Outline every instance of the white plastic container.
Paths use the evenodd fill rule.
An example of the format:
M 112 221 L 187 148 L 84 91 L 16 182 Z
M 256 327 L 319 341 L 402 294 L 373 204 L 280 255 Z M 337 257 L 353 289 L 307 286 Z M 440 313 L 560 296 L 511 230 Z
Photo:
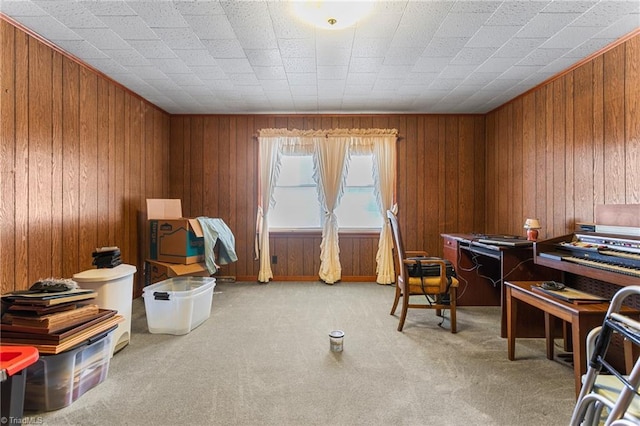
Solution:
M 143 288 L 143 292 L 148 328 L 151 333 L 181 335 L 186 334 L 197 327 L 209 318 L 211 312 L 213 291 L 215 287 L 215 278 L 207 277 L 174 277 Z
M 90 269 L 73 275 L 73 280 L 78 283 L 80 288 L 92 289 L 98 293 L 95 302 L 100 308 L 117 310 L 124 320 L 113 333 L 111 356 L 129 343 L 131 331 L 131 319 L 133 292 L 133 278 L 137 268 L 132 265 L 121 264 L 113 268 Z
M 88 391 L 104 381 L 107 376 L 110 362 L 113 332 L 109 332 L 77 347 L 55 355 L 40 355 L 38 361 L 27 368 L 27 378 L 25 387 L 24 406 L 24 411 L 50 411 L 59 409 L 70 405 Z

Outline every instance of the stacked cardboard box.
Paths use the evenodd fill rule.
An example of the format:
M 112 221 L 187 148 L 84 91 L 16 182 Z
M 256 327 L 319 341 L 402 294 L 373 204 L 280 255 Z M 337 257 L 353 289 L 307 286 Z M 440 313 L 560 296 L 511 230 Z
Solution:
M 177 276 L 210 276 L 204 261 L 204 237 L 202 229 L 197 219 L 182 217 L 181 199 L 147 199 L 147 216 L 149 227 L 149 255 L 145 265 L 145 286 Z

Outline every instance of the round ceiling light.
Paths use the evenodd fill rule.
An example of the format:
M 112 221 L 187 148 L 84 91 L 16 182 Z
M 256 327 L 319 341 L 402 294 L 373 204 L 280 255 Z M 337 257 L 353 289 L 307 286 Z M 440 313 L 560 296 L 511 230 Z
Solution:
M 294 14 L 303 20 L 319 28 L 332 29 L 340 29 L 350 27 L 370 13 L 373 8 L 375 2 L 371 0 L 367 1 L 313 0 L 294 0 L 291 4 Z

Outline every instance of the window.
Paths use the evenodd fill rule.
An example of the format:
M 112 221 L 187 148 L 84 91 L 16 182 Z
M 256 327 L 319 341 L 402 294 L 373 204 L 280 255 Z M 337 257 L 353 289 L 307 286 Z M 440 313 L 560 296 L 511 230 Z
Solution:
M 313 179 L 313 163 L 311 155 L 299 156 L 290 156 L 286 155 L 282 157 L 279 177 L 274 192 L 275 206 L 270 210 L 269 219 L 269 227 L 274 230 L 281 229 L 321 229 L 321 210 L 318 200 L 316 185 Z M 340 229 L 379 230 L 382 224 L 382 220 L 376 202 L 376 195 L 373 178 L 373 155 L 351 155 L 348 174 L 342 198 L 336 212 Z

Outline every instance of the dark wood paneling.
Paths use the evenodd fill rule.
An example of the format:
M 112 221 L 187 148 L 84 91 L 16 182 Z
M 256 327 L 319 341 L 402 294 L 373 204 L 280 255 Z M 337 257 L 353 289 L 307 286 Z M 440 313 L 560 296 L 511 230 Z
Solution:
M 595 206 L 603 204 L 636 204 L 640 202 L 640 93 L 640 36 L 634 36 L 621 44 L 584 63 L 554 80 L 487 114 L 487 232 L 524 234 L 522 228 L 525 218 L 535 216 L 541 219 L 542 227 L 540 239 L 573 232 L 576 222 L 594 222 Z M 511 166 L 494 170 L 493 159 L 514 160 Z M 517 158 L 522 158 L 522 179 L 517 175 Z M 503 197 L 506 190 L 511 196 Z
M 235 276 L 240 279 L 256 279 L 259 265 L 254 258 L 255 227 L 257 198 L 257 176 L 258 146 L 255 136 L 261 128 L 314 129 L 368 127 L 395 128 L 399 129 L 398 154 L 398 189 L 399 221 L 406 229 L 407 247 L 423 248 L 435 255 L 442 255 L 441 233 L 449 232 L 482 230 L 484 213 L 475 214 L 474 210 L 483 211 L 485 190 L 475 191 L 484 186 L 483 148 L 484 144 L 484 115 L 324 115 L 272 116 L 210 115 L 200 116 L 183 115 L 171 117 L 171 195 L 183 200 L 184 214 L 191 217 L 202 216 L 222 218 L 234 232 L 239 262 L 222 267 L 221 274 Z M 315 236 L 292 234 L 272 235 L 271 254 L 278 256 L 278 263 L 271 266 L 275 277 L 315 278 L 318 272 L 320 232 Z M 375 277 L 378 235 L 368 236 L 344 234 L 340 236 L 340 254 L 344 277 Z M 204 197 L 202 204 L 193 200 Z M 181 187 L 186 193 L 180 194 Z M 310 258 L 311 247 L 314 251 Z
M 138 212 L 143 211 L 145 198 L 162 198 L 168 195 L 169 116 L 96 72 L 55 50 L 0 18 L 0 58 L 1 90 L 0 117 L 2 175 L 0 182 L 0 218 L 3 224 L 0 245 L 0 276 L 2 293 L 27 288 L 37 280 L 51 276 L 65 278 L 92 267 L 92 253 L 98 246 L 120 246 L 125 263 L 136 265 L 139 269 L 137 276 L 141 284 L 143 259 L 140 248 Z

